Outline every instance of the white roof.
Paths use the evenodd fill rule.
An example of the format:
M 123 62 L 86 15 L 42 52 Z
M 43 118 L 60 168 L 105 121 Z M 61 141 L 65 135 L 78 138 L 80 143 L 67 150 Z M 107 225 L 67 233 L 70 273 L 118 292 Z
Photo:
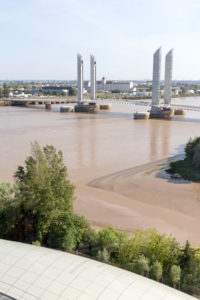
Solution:
M 0 240 L 0 299 L 11 299 L 1 295 L 4 294 L 17 299 L 25 299 L 29 300 L 42 299 L 50 300 L 83 299 L 88 300 L 97 299 L 114 300 L 112 299 L 127 300 L 167 300 L 196 299 L 183 293 L 154 281 L 124 270 L 83 257 L 63 252 L 36 246 L 3 240 Z

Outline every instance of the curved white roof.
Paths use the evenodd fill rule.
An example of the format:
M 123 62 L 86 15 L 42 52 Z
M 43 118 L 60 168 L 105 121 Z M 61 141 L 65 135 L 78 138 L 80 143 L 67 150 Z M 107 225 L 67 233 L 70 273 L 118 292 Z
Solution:
M 36 246 L 14 242 L 4 240 L 0 240 L 0 299 L 11 299 L 8 298 L 32 300 L 38 299 L 49 300 L 83 299 L 87 300 L 98 299 L 112 300 L 116 299 L 125 300 L 167 300 L 196 299 L 183 293 L 154 281 L 124 270 L 83 257 L 63 252 Z

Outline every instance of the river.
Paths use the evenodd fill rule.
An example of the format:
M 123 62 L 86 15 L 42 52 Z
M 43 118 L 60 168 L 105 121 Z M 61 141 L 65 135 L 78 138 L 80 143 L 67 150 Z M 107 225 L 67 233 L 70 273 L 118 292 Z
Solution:
M 186 117 L 177 117 L 172 120 L 133 120 L 133 112 L 148 109 L 144 106 L 113 104 L 111 111 L 101 111 L 96 114 L 59 113 L 59 105 L 53 106 L 52 111 L 46 111 L 43 106 L 19 107 L 0 107 L 0 181 L 13 181 L 13 175 L 18 165 L 22 164 L 30 152 L 30 143 L 37 140 L 41 145 L 50 144 L 63 151 L 65 161 L 70 178 L 76 185 L 77 199 L 75 203 L 75 210 L 86 215 L 92 222 L 98 225 L 107 224 L 115 225 L 118 229 L 133 231 L 136 227 L 136 223 L 140 222 L 138 226 L 146 227 L 156 225 L 152 221 L 142 226 L 142 217 L 131 223 L 132 214 L 129 222 L 127 218 L 130 213 L 130 209 L 134 210 L 133 201 L 130 207 L 118 207 L 125 197 L 111 191 L 107 191 L 87 186 L 87 182 L 104 175 L 144 164 L 181 153 L 183 153 L 185 145 L 189 138 L 200 135 L 200 112 L 187 112 Z M 200 97 L 175 98 L 172 103 L 200 106 Z M 137 196 L 130 193 L 128 197 L 138 201 Z M 196 193 L 196 186 L 190 185 L 191 192 Z M 161 225 L 161 232 L 166 229 Z M 172 229 L 165 231 L 174 233 Z M 112 205 L 108 202 L 112 200 Z M 180 237 L 180 241 L 185 239 Z M 174 234 L 179 238 L 178 234 Z

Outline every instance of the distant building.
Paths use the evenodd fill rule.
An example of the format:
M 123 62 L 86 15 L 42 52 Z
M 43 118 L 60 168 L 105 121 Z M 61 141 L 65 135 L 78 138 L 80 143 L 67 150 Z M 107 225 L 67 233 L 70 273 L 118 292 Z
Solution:
M 181 91 L 180 87 L 172 87 L 172 95 L 174 96 L 178 96 L 181 92 Z
M 132 92 L 134 87 L 134 83 L 132 82 L 126 81 L 122 81 L 106 80 L 106 79 L 104 76 L 101 81 L 97 81 L 97 90 L 103 92 L 111 92 L 117 90 L 118 90 L 123 93 L 127 93 Z

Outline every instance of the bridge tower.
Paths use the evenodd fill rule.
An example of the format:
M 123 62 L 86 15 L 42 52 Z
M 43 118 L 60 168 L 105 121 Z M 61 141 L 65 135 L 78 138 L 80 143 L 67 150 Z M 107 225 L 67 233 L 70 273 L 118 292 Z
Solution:
M 164 97 L 164 104 L 171 104 L 171 94 L 172 78 L 172 74 L 173 56 L 173 49 L 171 49 L 167 54 L 165 60 L 165 80 Z
M 90 85 L 91 100 L 96 100 L 96 60 L 94 56 L 92 54 L 90 57 L 90 81 L 91 87 Z
M 81 102 L 83 101 L 83 59 L 81 55 L 79 54 L 77 54 L 77 80 L 78 96 L 78 101 Z
M 160 102 L 160 77 L 161 59 L 161 48 L 160 48 L 154 53 L 153 58 L 153 74 L 152 91 L 152 106 L 159 106 Z

